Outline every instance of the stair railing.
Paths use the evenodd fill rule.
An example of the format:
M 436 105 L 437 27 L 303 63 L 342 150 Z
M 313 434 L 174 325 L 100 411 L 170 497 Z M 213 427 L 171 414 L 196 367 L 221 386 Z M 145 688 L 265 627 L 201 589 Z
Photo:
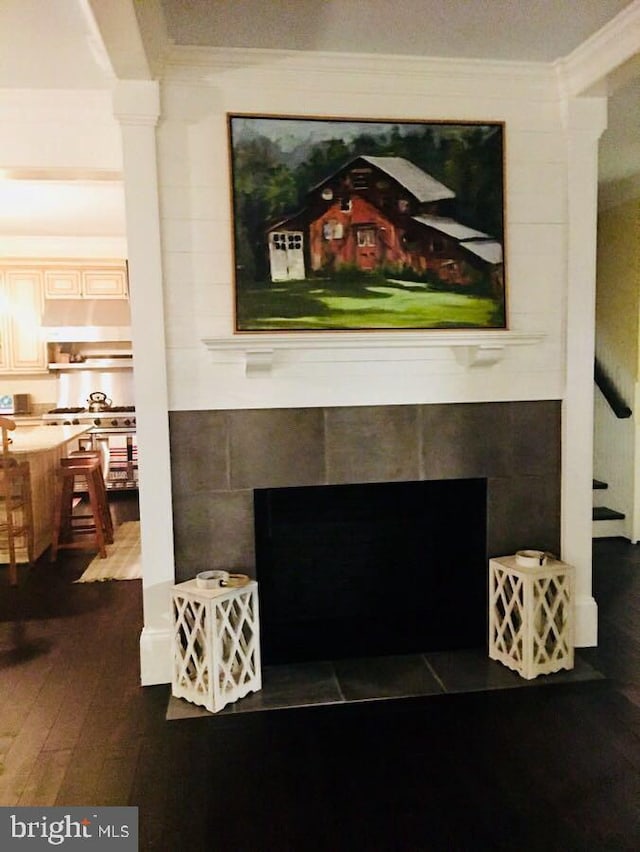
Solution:
M 596 357 L 594 364 L 594 376 L 595 382 L 610 407 L 617 418 L 624 419 L 631 417 L 632 411 Z

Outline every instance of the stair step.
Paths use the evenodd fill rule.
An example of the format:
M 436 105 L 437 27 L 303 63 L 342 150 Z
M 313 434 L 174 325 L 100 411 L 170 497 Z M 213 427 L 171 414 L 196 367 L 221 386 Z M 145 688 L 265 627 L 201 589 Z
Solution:
M 603 506 L 593 507 L 592 519 L 595 521 L 610 520 L 621 520 L 625 518 L 625 514 Z
M 609 488 L 607 483 L 597 479 L 593 479 L 593 486 L 592 484 L 593 489 L 597 490 L 601 490 Z

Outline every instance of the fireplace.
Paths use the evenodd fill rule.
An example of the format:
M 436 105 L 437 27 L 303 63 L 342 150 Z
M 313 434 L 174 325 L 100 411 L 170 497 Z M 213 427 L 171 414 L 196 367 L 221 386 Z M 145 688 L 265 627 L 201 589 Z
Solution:
M 351 657 L 391 655 L 483 646 L 486 641 L 486 479 L 449 480 L 259 489 L 254 492 L 256 540 L 256 572 L 260 591 L 262 662 L 274 664 Z
M 481 572 L 484 585 L 488 558 L 508 554 L 527 547 L 560 553 L 560 451 L 561 403 L 555 400 L 415 405 L 400 405 L 170 412 L 170 427 L 176 571 L 177 582 L 192 578 L 201 570 L 214 569 L 237 570 L 254 576 L 259 569 L 255 537 L 254 494 L 270 489 L 292 489 L 294 498 L 308 487 L 333 496 L 336 489 L 385 484 L 432 485 L 477 480 L 486 496 L 485 508 L 462 511 L 457 498 L 446 498 L 455 504 L 441 521 L 455 547 L 462 547 L 469 532 L 469 519 L 482 518 L 487 533 Z M 461 631 L 485 617 L 484 597 L 460 627 Z M 460 570 L 461 583 L 470 584 L 471 556 Z M 468 639 L 450 635 L 447 642 L 472 641 L 475 633 Z M 318 584 L 318 593 L 326 596 L 327 584 Z M 392 568 L 394 573 L 406 572 L 406 565 Z M 367 641 L 367 655 L 377 639 Z M 366 496 L 361 503 L 379 499 Z M 331 502 L 333 497 L 313 497 Z M 446 501 L 440 495 L 434 504 Z

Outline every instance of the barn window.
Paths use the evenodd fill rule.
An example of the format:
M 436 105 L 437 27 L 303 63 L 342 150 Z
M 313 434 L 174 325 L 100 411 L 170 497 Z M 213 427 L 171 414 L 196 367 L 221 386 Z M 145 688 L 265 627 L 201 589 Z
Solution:
M 298 232 L 274 232 L 271 236 L 271 244 L 274 249 L 280 251 L 285 251 L 300 250 L 302 247 L 302 234 Z
M 350 212 L 352 208 L 352 203 L 350 197 L 342 197 L 340 200 L 340 210 L 343 212 Z
M 375 228 L 362 228 L 357 231 L 357 243 L 358 247 L 368 247 L 375 246 Z
M 323 238 L 326 240 L 343 239 L 343 227 L 342 223 L 334 219 L 324 221 L 322 228 L 323 228 Z
M 360 169 L 356 169 L 352 170 L 351 175 L 352 186 L 354 190 L 365 190 L 369 188 L 369 184 L 371 172 L 371 169 L 367 168 Z

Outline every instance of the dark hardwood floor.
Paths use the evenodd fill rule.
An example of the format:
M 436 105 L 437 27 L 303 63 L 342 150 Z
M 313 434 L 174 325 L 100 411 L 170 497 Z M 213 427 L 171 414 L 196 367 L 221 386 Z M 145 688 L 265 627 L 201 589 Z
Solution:
M 141 849 L 259 852 L 455 850 L 638 850 L 640 840 L 640 549 L 620 540 L 594 541 L 595 589 L 601 616 L 601 647 L 580 653 L 609 677 L 601 681 L 421 698 L 165 721 L 169 686 L 139 687 L 138 639 L 142 623 L 141 581 L 73 584 L 92 555 L 66 555 L 55 566 L 42 559 L 15 589 L 0 585 L 0 805 L 138 805 Z M 131 506 L 115 505 L 114 515 L 132 513 Z

